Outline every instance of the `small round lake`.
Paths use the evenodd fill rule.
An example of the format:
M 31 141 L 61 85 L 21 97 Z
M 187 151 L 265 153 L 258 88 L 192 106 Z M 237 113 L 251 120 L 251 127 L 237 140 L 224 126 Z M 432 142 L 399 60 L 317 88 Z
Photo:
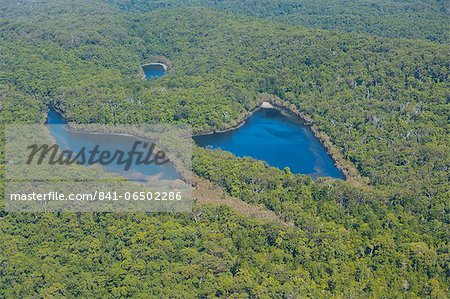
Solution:
M 315 137 L 309 127 L 283 114 L 277 109 L 260 109 L 251 115 L 246 121 L 244 125 L 237 129 L 225 132 L 193 137 L 198 146 L 206 147 L 219 148 L 231 152 L 239 157 L 243 157 L 248 156 L 256 159 L 265 161 L 270 165 L 282 169 L 288 166 L 293 173 L 306 174 L 315 178 L 327 176 L 340 179 L 344 179 L 344 175 L 334 164 L 334 162 L 322 145 L 320 141 Z
M 142 66 L 145 76 L 146 79 L 155 79 L 155 78 L 164 76 L 166 72 L 166 67 L 164 64 L 160 63 L 150 63 L 152 64 L 147 64 Z

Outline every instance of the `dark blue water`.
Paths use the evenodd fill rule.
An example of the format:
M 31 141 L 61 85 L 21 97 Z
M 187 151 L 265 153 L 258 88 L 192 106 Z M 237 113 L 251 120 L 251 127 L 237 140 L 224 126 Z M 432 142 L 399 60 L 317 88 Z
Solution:
M 260 160 L 266 161 L 269 165 L 277 167 L 281 169 L 289 167 L 293 173 L 307 174 L 315 178 L 325 176 L 342 179 L 344 178 L 342 172 L 335 166 L 333 161 L 317 138 L 311 132 L 310 128 L 284 115 L 278 109 L 260 109 L 247 119 L 246 123 L 238 129 L 222 133 L 218 133 L 194 137 L 195 142 L 200 146 L 205 147 L 219 148 L 231 152 L 237 156 L 241 157 L 248 156 Z
M 66 126 L 57 124 L 65 124 L 66 122 L 62 116 L 57 111 L 50 109 L 48 116 L 47 123 L 49 126 L 50 132 L 55 139 L 61 150 L 71 150 L 76 153 L 84 147 L 88 150 L 94 149 L 95 145 L 99 145 L 100 151 L 108 150 L 113 153 L 117 150 L 121 150 L 127 152 L 131 150 L 134 143 L 138 139 L 130 136 L 112 135 L 98 134 L 80 133 L 67 130 Z M 169 163 L 161 165 L 149 164 L 151 165 L 139 165 L 133 164 L 128 171 L 124 171 L 124 166 L 113 163 L 102 166 L 107 170 L 111 172 L 117 173 L 133 181 L 145 181 L 150 177 L 156 177 L 163 180 L 169 180 L 180 179 L 180 176 L 177 172 L 173 164 Z
M 166 71 L 162 65 L 155 64 L 151 64 L 149 65 L 145 65 L 142 67 L 145 75 L 146 79 L 153 79 L 155 78 L 164 76 Z

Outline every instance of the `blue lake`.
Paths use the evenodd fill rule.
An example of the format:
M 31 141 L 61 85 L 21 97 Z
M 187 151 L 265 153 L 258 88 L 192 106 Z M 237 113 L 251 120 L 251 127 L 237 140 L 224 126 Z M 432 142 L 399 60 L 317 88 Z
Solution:
M 265 161 L 270 165 L 282 169 L 288 166 L 293 173 L 306 174 L 315 178 L 327 176 L 344 180 L 344 175 L 336 166 L 318 139 L 314 136 L 309 127 L 283 114 L 278 109 L 261 109 L 252 114 L 240 128 L 226 132 L 193 137 L 198 146 L 218 148 L 231 152 L 237 156 L 242 157 L 248 156 L 256 159 Z M 113 152 L 119 150 L 126 152 L 130 150 L 133 143 L 138 139 L 130 136 L 112 135 L 101 135 L 75 132 L 68 130 L 63 126 L 49 126 L 50 132 L 62 150 L 68 149 L 77 152 L 82 148 L 92 149 L 95 145 L 99 145 L 101 149 Z M 138 181 L 144 181 L 149 177 L 157 176 L 161 179 L 179 179 L 180 177 L 172 163 L 161 165 L 133 165 L 129 171 L 123 171 L 123 165 L 112 164 L 103 166 L 106 170 L 120 174 L 131 180 Z M 56 111 L 51 109 L 48 114 L 47 124 L 52 125 L 66 123 L 65 119 Z
M 142 68 L 144 72 L 146 80 L 147 79 L 153 79 L 159 77 L 161 77 L 165 75 L 166 71 L 163 65 L 161 64 L 146 64 L 148 65 L 143 65 Z
M 293 173 L 306 174 L 315 178 L 327 176 L 340 179 L 344 179 L 343 173 L 334 165 L 334 161 L 328 154 L 320 142 L 314 135 L 309 127 L 283 114 L 277 109 L 260 109 L 247 119 L 244 125 L 238 129 L 226 132 L 193 137 L 198 146 L 206 147 L 219 148 L 231 152 L 237 156 L 242 157 L 248 156 L 256 159 L 265 161 L 270 165 L 282 169 L 288 166 Z
M 131 136 L 116 135 L 94 134 L 75 132 L 68 130 L 65 125 L 66 121 L 57 111 L 50 109 L 48 116 L 47 122 L 51 134 L 55 139 L 61 150 L 71 150 L 77 154 L 83 147 L 89 150 L 93 149 L 97 144 L 102 152 L 107 150 L 113 153 L 117 150 L 125 152 L 130 151 L 135 141 L 140 140 Z M 128 171 L 124 171 L 124 166 L 114 162 L 103 166 L 107 171 L 120 174 L 130 180 L 135 181 L 145 181 L 150 177 L 156 177 L 163 180 L 169 180 L 180 179 L 180 176 L 171 162 L 161 165 L 149 164 L 151 165 L 138 165 L 133 163 Z

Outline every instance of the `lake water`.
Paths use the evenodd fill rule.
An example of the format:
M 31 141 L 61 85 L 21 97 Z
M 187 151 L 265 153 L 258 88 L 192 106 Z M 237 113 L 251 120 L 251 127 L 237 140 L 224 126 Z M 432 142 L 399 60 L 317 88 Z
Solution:
M 293 173 L 306 174 L 315 178 L 328 176 L 329 177 L 344 179 L 342 172 L 335 166 L 333 161 L 320 142 L 314 135 L 308 126 L 294 120 L 290 117 L 284 115 L 277 109 L 260 109 L 247 119 L 244 125 L 238 129 L 226 132 L 193 137 L 195 141 L 199 146 L 206 147 L 219 148 L 231 152 L 237 156 L 242 157 L 248 156 L 256 159 L 265 161 L 270 165 L 282 169 L 288 166 Z
M 84 147 L 89 150 L 94 148 L 98 144 L 101 151 L 108 150 L 114 153 L 117 149 L 126 152 L 130 151 L 137 138 L 130 136 L 96 134 L 82 133 L 74 132 L 66 129 L 66 126 L 57 124 L 65 124 L 66 122 L 60 113 L 52 109 L 48 113 L 47 125 L 49 124 L 50 132 L 55 139 L 61 150 L 66 150 L 71 149 L 74 153 L 79 152 Z M 129 171 L 124 171 L 124 166 L 113 163 L 102 166 L 107 170 L 111 172 L 120 174 L 130 180 L 135 181 L 145 181 L 150 177 L 157 177 L 163 180 L 169 180 L 180 179 L 180 176 L 177 172 L 173 164 L 169 163 L 161 165 L 149 164 L 151 165 L 137 165 L 133 163 Z
M 153 79 L 155 78 L 164 76 L 166 72 L 165 68 L 160 64 L 149 64 L 147 65 L 143 65 L 142 68 L 144 72 L 146 79 Z
M 218 148 L 231 152 L 237 156 L 242 157 L 248 156 L 256 159 L 265 161 L 270 165 L 282 169 L 288 166 L 293 173 L 307 174 L 315 178 L 327 176 L 340 179 L 344 179 L 342 172 L 335 166 L 334 162 L 323 147 L 319 140 L 314 136 L 309 127 L 284 115 L 278 109 L 260 109 L 251 115 L 242 127 L 231 131 L 193 137 L 198 146 Z M 82 147 L 91 148 L 98 144 L 102 148 L 113 152 L 117 150 L 129 151 L 132 145 L 137 139 L 131 136 L 109 135 L 102 135 L 72 132 L 68 130 L 63 126 L 49 126 L 51 133 L 62 150 L 70 149 L 77 153 Z M 181 178 L 172 163 L 161 165 L 132 165 L 130 171 L 123 171 L 123 165 L 119 165 L 114 164 L 103 166 L 109 171 L 120 174 L 131 180 L 138 181 L 154 176 L 169 180 Z M 51 109 L 48 114 L 47 124 L 66 124 L 64 118 L 56 111 Z

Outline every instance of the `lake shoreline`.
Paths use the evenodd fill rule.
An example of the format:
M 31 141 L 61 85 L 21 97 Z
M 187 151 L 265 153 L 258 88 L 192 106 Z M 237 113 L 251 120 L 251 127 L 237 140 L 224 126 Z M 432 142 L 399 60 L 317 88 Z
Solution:
M 244 119 L 238 124 L 227 129 L 210 131 L 203 133 L 197 133 L 186 137 L 194 137 L 210 135 L 218 133 L 224 133 L 236 130 L 245 125 L 248 118 L 250 117 L 256 112 L 262 109 L 276 109 L 292 120 L 308 127 L 316 138 L 318 139 L 327 153 L 333 161 L 335 166 L 341 171 L 344 176 L 346 181 L 350 182 L 356 185 L 365 185 L 364 179 L 356 168 L 351 162 L 346 160 L 341 152 L 332 142 L 330 137 L 326 134 L 319 131 L 310 117 L 291 105 L 285 103 L 273 96 L 259 101 L 258 105 L 247 113 L 245 114 Z
M 300 111 L 297 107 L 291 105 L 287 107 L 288 103 L 280 104 L 276 103 L 275 105 L 287 110 L 291 113 L 303 120 L 305 124 L 309 127 L 314 135 L 318 139 L 335 163 L 335 165 L 344 175 L 347 181 L 351 182 L 355 185 L 366 185 L 367 183 L 353 163 L 344 158 L 343 154 L 339 148 L 333 143 L 330 137 L 325 133 L 320 131 L 317 127 L 315 123 L 310 116 L 305 113 Z
M 300 111 L 291 104 L 285 103 L 273 96 L 269 97 L 266 96 L 265 99 L 261 99 L 258 103 L 255 108 L 244 114 L 242 121 L 237 124 L 227 129 L 195 133 L 182 137 L 190 138 L 234 131 L 240 128 L 246 124 L 248 118 L 252 116 L 256 112 L 262 109 L 276 109 L 292 120 L 308 127 L 324 148 L 327 153 L 333 161 L 335 166 L 341 171 L 344 176 L 346 181 L 350 182 L 356 185 L 366 185 L 364 179 L 354 165 L 349 161 L 344 158 L 341 152 L 332 142 L 330 137 L 326 134 L 318 130 L 311 118 L 306 114 Z M 58 108 L 54 110 L 61 114 Z
M 217 130 L 209 131 L 205 132 L 195 133 L 189 136 L 185 136 L 188 138 L 191 138 L 201 136 L 211 135 L 213 134 L 230 132 L 240 128 L 244 125 L 245 125 L 247 119 L 260 109 L 262 108 L 258 107 L 257 107 L 245 115 L 244 120 L 237 125 L 235 125 L 227 129 L 221 130 Z
M 95 135 L 106 136 L 104 135 L 123 137 L 135 139 L 134 140 L 152 144 L 156 147 L 154 149 L 156 153 L 162 149 L 155 143 L 155 140 L 141 134 L 122 132 L 104 132 L 89 130 L 81 130 L 78 126 L 81 124 L 70 123 L 64 118 L 62 110 L 54 106 L 48 106 L 49 109 L 47 113 L 46 125 L 58 125 L 65 126 L 63 129 L 68 132 L 76 134 L 82 134 Z M 170 162 L 179 176 L 179 180 L 183 181 L 188 184 L 192 185 L 193 181 L 193 173 L 187 168 L 183 162 L 182 162 L 171 153 L 163 150 Z M 57 113 L 61 120 L 63 120 L 63 123 L 53 124 L 49 122 L 49 112 L 52 110 Z M 56 140 L 52 134 L 50 134 L 54 144 L 58 144 Z M 105 171 L 109 172 L 108 170 Z
M 278 109 L 287 116 L 301 122 L 310 129 L 313 134 L 319 141 L 333 161 L 335 166 L 343 173 L 345 180 L 356 185 L 365 185 L 364 179 L 354 165 L 350 161 L 346 160 L 341 152 L 331 140 L 331 138 L 325 133 L 319 130 L 310 116 L 298 110 L 298 108 L 291 104 L 283 102 L 275 97 L 271 97 L 268 101 L 275 109 Z
M 254 113 L 262 109 L 279 109 L 279 107 L 273 106 L 271 103 L 267 102 L 262 102 L 262 103 L 258 105 L 247 113 L 245 114 L 244 119 L 239 123 L 227 129 L 219 130 L 208 131 L 206 132 L 195 133 L 186 137 L 194 137 L 210 135 L 220 133 L 224 133 L 236 130 L 240 128 L 246 124 L 247 119 L 251 117 Z

